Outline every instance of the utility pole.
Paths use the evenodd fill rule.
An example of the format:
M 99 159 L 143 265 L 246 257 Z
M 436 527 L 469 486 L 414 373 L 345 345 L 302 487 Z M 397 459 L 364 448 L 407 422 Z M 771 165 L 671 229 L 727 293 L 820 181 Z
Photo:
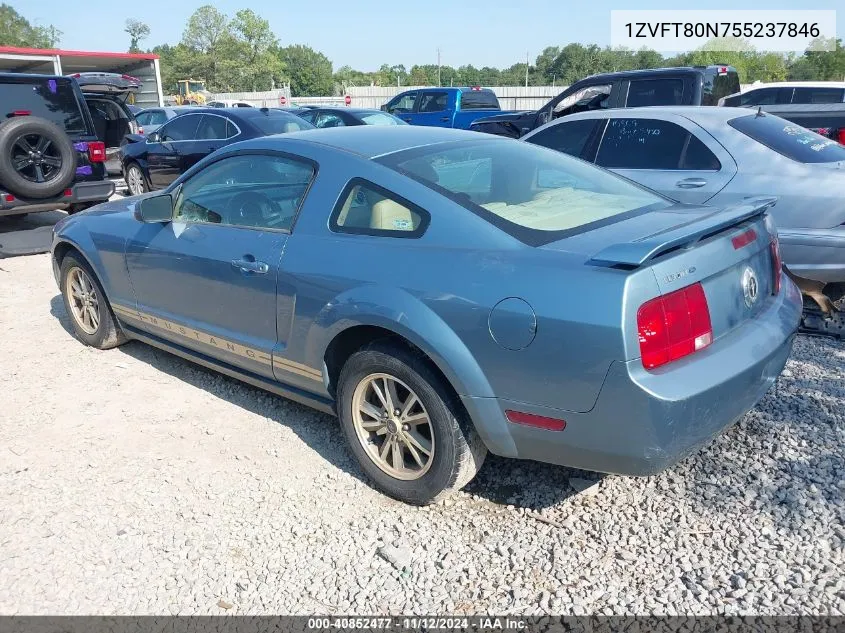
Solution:
M 437 48 L 437 55 L 438 77 L 438 87 L 442 86 L 441 85 L 441 53 L 440 48 Z
M 528 87 L 529 65 L 529 53 L 527 50 L 526 55 L 526 66 L 525 81 L 525 85 L 526 89 Z

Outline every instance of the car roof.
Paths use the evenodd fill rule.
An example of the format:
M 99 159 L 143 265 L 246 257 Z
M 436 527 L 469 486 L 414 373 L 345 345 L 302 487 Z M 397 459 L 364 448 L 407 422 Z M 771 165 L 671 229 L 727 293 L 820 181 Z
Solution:
M 513 142 L 503 137 L 441 127 L 408 126 L 357 126 L 317 129 L 312 129 L 284 134 L 284 139 L 291 139 L 318 144 L 357 154 L 365 158 L 372 158 L 409 149 L 438 144 L 466 141 L 497 142 Z M 263 147 L 282 139 L 271 137 L 265 137 L 244 142 L 241 147 L 257 146 Z
M 373 108 L 366 108 L 344 107 L 343 106 L 337 107 L 330 106 L 328 107 L 322 107 L 316 108 L 323 111 L 340 112 L 345 112 L 353 114 L 370 113 L 383 113 L 381 110 Z
M 692 106 L 678 106 L 653 106 L 626 108 L 616 108 L 604 110 L 594 110 L 571 114 L 555 120 L 550 126 L 569 121 L 584 119 L 622 118 L 632 115 L 651 114 L 655 116 L 666 115 L 677 115 L 696 121 L 704 121 L 712 123 L 726 122 L 739 116 L 754 115 L 757 111 L 756 107 Z
M 716 64 L 707 66 L 690 66 L 670 67 L 651 69 L 638 69 L 594 74 L 577 81 L 573 85 L 588 80 L 599 78 L 611 80 L 633 77 L 681 73 L 685 72 L 694 73 L 702 73 L 710 68 L 725 67 L 736 73 L 736 69 L 732 66 L 727 64 Z
M 745 92 L 765 88 L 777 88 L 781 87 L 792 88 L 802 88 L 800 87 L 820 88 L 845 89 L 845 82 L 829 81 L 788 81 L 786 82 L 764 82 L 756 83 L 746 86 Z

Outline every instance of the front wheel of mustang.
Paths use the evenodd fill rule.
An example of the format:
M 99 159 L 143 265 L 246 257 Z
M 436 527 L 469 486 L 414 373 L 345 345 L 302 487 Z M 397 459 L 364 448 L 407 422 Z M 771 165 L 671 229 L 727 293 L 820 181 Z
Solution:
M 383 342 L 376 342 L 352 355 L 342 369 L 338 386 L 338 412 L 342 428 L 361 467 L 377 488 L 394 498 L 417 505 L 424 505 L 435 501 L 441 496 L 466 485 L 475 475 L 486 455 L 486 449 L 457 401 L 425 358 L 404 347 Z
M 62 261 L 60 272 L 61 288 L 65 307 L 76 335 L 85 344 L 100 349 L 108 349 L 123 343 L 126 339 L 116 322 L 101 286 L 89 266 L 74 254 L 67 254 Z

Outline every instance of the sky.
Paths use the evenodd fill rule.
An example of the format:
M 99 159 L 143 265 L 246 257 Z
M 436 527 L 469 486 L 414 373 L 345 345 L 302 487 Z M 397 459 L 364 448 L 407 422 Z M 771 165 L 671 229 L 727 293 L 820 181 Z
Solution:
M 214 0 L 210 3 L 231 17 L 240 8 L 249 8 L 268 20 L 282 45 L 305 44 L 326 54 L 336 69 L 344 64 L 363 71 L 375 71 L 384 63 L 406 65 L 437 63 L 438 47 L 442 64 L 457 67 L 463 65 L 506 67 L 525 60 L 528 53 L 532 63 L 545 46 L 560 46 L 575 42 L 609 45 L 611 9 L 802 9 L 797 0 L 780 0 L 717 2 L 711 0 L 685 4 L 676 1 L 640 0 L 635 4 L 605 0 L 529 0 L 523 3 L 512 0 L 293 0 L 281 1 L 255 0 L 250 3 L 234 0 Z M 209 0 L 147 0 L 105 3 L 101 0 L 5 0 L 27 19 L 39 25 L 53 25 L 63 32 L 60 48 L 91 51 L 126 51 L 129 39 L 123 29 L 126 18 L 136 18 L 150 25 L 151 34 L 141 47 L 178 42 L 190 14 Z M 813 0 L 805 9 L 837 9 L 837 37 L 845 37 L 845 0 Z

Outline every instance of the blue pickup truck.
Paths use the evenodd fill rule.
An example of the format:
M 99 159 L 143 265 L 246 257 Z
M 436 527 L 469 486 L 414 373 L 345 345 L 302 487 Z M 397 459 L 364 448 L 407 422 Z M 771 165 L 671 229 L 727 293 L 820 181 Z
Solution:
M 493 90 L 477 87 L 464 87 L 460 88 L 426 88 L 402 92 L 381 107 L 382 110 L 394 115 L 413 125 L 468 129 L 472 122 L 478 118 L 502 114 L 498 100 Z

